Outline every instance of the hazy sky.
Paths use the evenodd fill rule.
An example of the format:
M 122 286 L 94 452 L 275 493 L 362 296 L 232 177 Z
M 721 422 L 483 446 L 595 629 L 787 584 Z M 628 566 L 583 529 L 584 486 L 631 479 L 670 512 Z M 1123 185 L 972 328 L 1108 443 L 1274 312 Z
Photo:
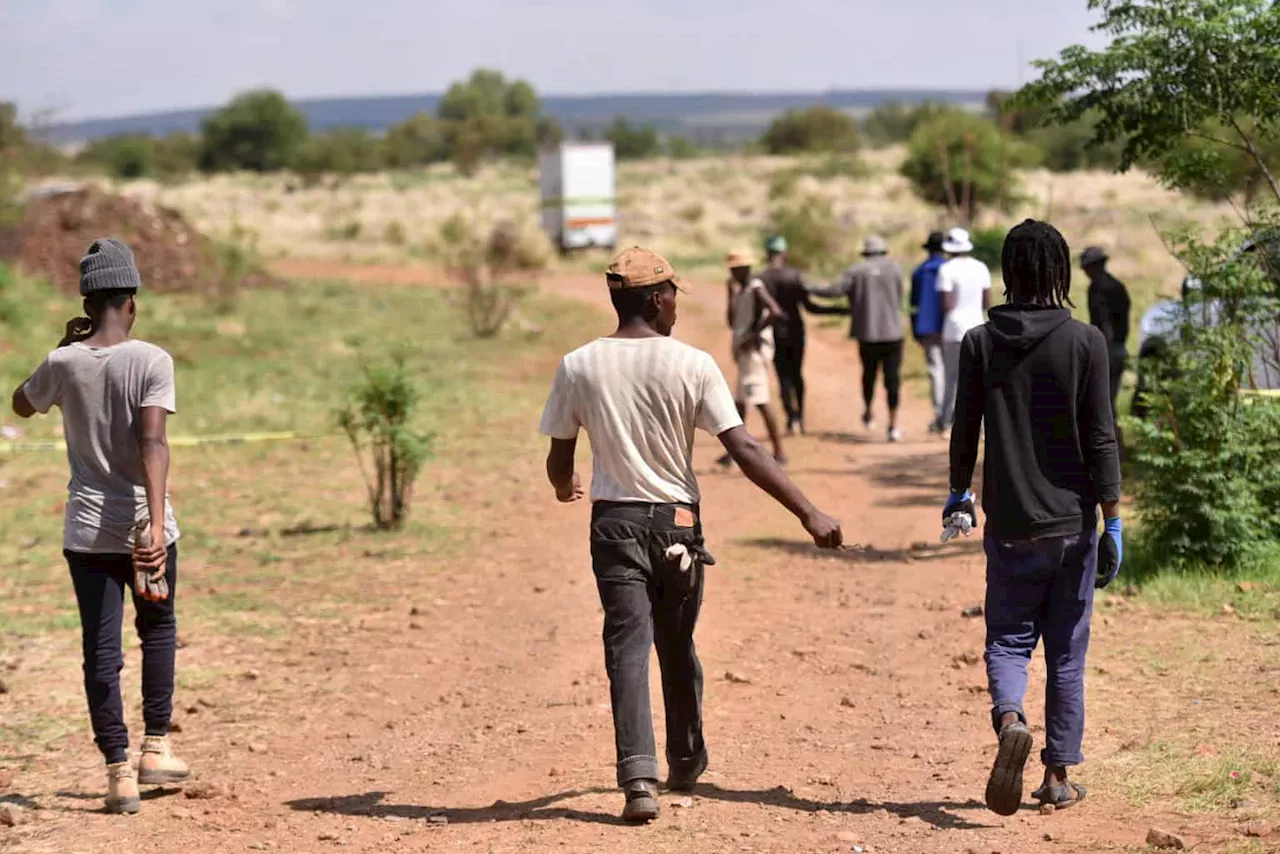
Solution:
M 529 79 L 540 91 L 556 93 L 643 91 L 812 91 L 832 88 L 903 87 L 985 88 L 1019 83 L 1019 55 L 1028 62 L 1076 42 L 1095 44 L 1085 0 L 571 0 L 37 0 L 0 0 L 0 99 L 16 99 L 25 110 L 55 106 L 62 118 L 108 116 L 218 103 L 244 88 L 270 84 L 293 96 L 431 93 L 482 64 Z

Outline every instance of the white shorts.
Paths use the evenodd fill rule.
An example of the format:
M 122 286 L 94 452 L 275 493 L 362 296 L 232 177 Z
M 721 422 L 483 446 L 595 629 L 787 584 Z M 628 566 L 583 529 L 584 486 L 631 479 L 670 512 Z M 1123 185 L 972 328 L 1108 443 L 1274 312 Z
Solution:
M 770 375 L 769 364 L 772 348 L 766 348 L 746 350 L 739 354 L 737 361 L 738 379 L 735 397 L 736 402 L 749 406 L 767 405 L 770 401 Z

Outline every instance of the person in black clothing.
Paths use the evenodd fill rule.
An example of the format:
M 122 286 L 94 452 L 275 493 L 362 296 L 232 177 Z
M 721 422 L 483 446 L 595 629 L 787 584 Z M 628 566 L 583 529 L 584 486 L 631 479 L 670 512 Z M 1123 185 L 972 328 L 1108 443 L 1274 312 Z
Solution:
M 1126 365 L 1127 355 L 1126 344 L 1129 331 L 1130 299 L 1125 285 L 1111 275 L 1105 267 L 1109 258 L 1105 251 L 1097 247 L 1087 247 L 1081 257 L 1081 265 L 1090 280 L 1088 291 L 1088 306 L 1091 324 L 1101 330 L 1108 344 L 1109 364 L 1110 395 L 1113 417 L 1115 412 L 1120 383 Z
M 787 242 L 784 236 L 775 236 L 766 242 L 767 268 L 758 275 L 780 308 L 773 325 L 775 343 L 774 362 L 786 417 L 788 435 L 798 431 L 803 435 L 805 428 L 804 411 L 805 385 L 803 371 L 806 337 L 803 309 L 819 314 L 823 308 L 813 302 L 801 273 L 787 263 Z
M 1080 764 L 1084 722 L 1084 673 L 1095 587 L 1106 587 L 1118 574 L 1122 558 L 1119 457 L 1110 405 L 1108 344 L 1101 331 L 1072 319 L 1069 309 L 1070 257 L 1065 239 L 1051 225 L 1028 220 L 1008 233 L 1001 258 L 1007 304 L 991 309 L 989 321 L 966 334 L 962 346 L 957 404 L 950 449 L 950 497 L 943 512 L 944 526 L 959 512 L 976 521 L 970 488 L 984 422 L 986 447 L 982 494 L 987 572 L 985 658 L 999 748 L 986 788 L 986 803 L 994 812 L 1010 816 L 1021 806 L 1023 767 L 1033 746 L 1022 705 L 1030 659 L 1039 640 L 1044 641 L 1047 668 L 1044 782 L 1032 797 L 1061 809 L 1082 801 L 1086 790 L 1067 779 L 1067 767 Z M 1106 517 L 1103 536 L 1097 534 L 1097 505 Z

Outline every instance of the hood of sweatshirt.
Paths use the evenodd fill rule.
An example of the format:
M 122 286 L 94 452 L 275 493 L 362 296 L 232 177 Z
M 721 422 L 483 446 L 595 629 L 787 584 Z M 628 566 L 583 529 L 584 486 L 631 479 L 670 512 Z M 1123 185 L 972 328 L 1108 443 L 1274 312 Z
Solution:
M 1028 351 L 1072 317 L 1071 312 L 1064 308 L 1022 304 L 1007 304 L 994 307 L 989 312 L 989 327 L 994 342 L 998 348 L 1018 352 Z

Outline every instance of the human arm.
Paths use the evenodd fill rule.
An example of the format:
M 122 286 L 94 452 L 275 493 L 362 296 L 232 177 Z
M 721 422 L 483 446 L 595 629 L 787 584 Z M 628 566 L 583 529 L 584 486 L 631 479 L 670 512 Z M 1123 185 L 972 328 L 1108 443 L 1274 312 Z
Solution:
M 783 317 L 784 315 L 777 301 L 764 284 L 757 279 L 755 286 L 757 296 L 763 304 L 763 310 L 759 313 L 758 324 L 756 329 L 757 333 L 770 326 L 775 319 Z
M 555 492 L 557 500 L 563 503 L 572 503 L 581 499 L 584 493 L 580 478 L 575 469 L 575 457 L 577 438 L 571 439 L 551 439 L 546 465 L 547 476 Z
M 1095 285 L 1090 287 L 1088 294 L 1088 309 L 1090 320 L 1090 324 L 1099 329 L 1108 343 L 1116 341 L 1115 331 L 1113 327 L 1107 296 L 1102 287 Z
M 141 410 L 139 443 L 144 475 L 144 485 L 150 523 L 150 545 L 136 544 L 133 553 L 134 567 L 152 572 L 161 571 L 166 567 L 168 545 L 165 540 L 165 510 L 170 454 L 167 438 L 167 409 L 160 406 L 144 406 Z
M 952 275 L 954 268 L 948 264 L 944 264 L 938 269 L 935 287 L 938 294 L 943 319 L 954 309 L 956 302 L 956 284 Z
M 805 286 L 805 306 L 812 313 L 816 315 L 847 315 L 851 313 L 851 303 L 850 296 L 853 285 L 852 270 L 847 270 L 837 281 L 826 287 Z M 812 300 L 813 295 L 824 298 L 838 298 L 843 297 L 847 300 L 844 305 L 832 305 L 817 303 Z
M 1104 509 L 1104 515 L 1115 516 L 1118 512 L 1121 472 L 1110 393 L 1110 363 L 1107 344 L 1101 332 L 1088 327 L 1084 381 L 1078 397 L 1079 422 L 1077 427 L 1081 440 L 1084 460 L 1089 469 L 1096 497 Z M 1114 512 L 1108 515 L 1105 511 L 1109 505 Z
M 571 503 L 581 498 L 583 493 L 580 479 L 575 470 L 575 457 L 577 438 L 582 425 L 575 408 L 573 378 L 566 363 L 563 359 L 558 368 L 538 429 L 552 441 L 546 462 L 546 473 L 558 500 L 563 503 Z
M 817 509 L 794 483 L 788 478 L 769 451 L 742 426 L 742 424 L 718 434 L 719 439 L 727 452 L 751 482 L 764 491 L 797 517 L 819 548 L 833 549 L 843 544 L 840 522 Z
M 923 288 L 924 271 L 923 266 L 913 271 L 911 278 L 911 283 L 909 295 L 909 313 L 913 321 L 919 313 L 921 293 Z
M 969 492 L 976 466 L 985 404 L 984 371 L 978 341 L 981 327 L 965 335 L 961 348 L 956 396 L 955 414 L 950 443 L 950 466 L 949 485 L 952 496 Z

